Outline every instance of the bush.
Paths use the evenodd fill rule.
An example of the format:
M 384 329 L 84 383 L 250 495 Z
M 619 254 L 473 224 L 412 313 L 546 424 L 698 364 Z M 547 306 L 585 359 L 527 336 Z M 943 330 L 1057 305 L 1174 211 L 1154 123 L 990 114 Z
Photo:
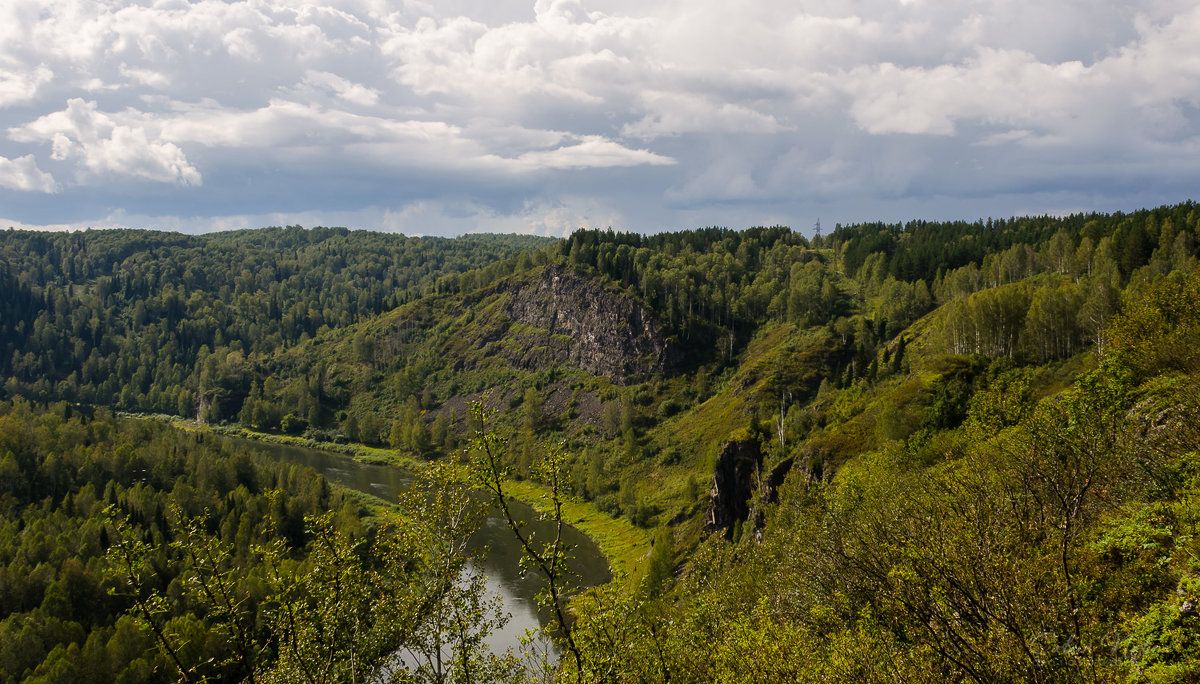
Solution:
M 676 414 L 682 409 L 682 404 L 675 399 L 667 399 L 660 404 L 658 411 L 659 418 L 667 418 Z
M 304 431 L 309 426 L 307 421 L 291 413 L 287 413 L 282 419 L 280 424 L 283 432 L 287 434 L 298 434 Z
M 594 504 L 598 510 L 614 517 L 619 515 L 621 508 L 616 495 L 612 493 L 608 493 L 596 498 Z
M 659 459 L 660 465 L 669 466 L 677 465 L 682 459 L 682 454 L 677 447 L 671 446 L 663 451 Z
M 657 522 L 657 517 L 659 510 L 657 506 L 645 505 L 639 505 L 634 510 L 630 516 L 631 522 L 636 526 L 645 529 L 653 528 Z

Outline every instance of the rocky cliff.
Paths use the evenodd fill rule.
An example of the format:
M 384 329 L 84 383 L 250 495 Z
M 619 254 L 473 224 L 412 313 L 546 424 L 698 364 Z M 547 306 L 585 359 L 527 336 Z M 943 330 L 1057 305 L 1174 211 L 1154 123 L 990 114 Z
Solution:
M 750 500 L 762 462 L 762 454 L 759 442 L 755 440 L 731 440 L 722 447 L 715 466 L 710 492 L 709 508 L 706 514 L 706 527 L 711 530 L 723 530 L 727 538 L 731 536 L 735 522 L 748 520 L 750 510 Z
M 634 376 L 671 372 L 678 362 L 679 352 L 668 340 L 661 326 L 648 311 L 632 298 L 603 286 L 594 279 L 562 267 L 548 266 L 536 280 L 514 283 L 508 286 L 503 313 L 518 325 L 512 326 L 505 335 L 513 344 L 508 345 L 508 359 L 521 367 L 534 368 L 550 363 L 568 363 L 623 384 Z

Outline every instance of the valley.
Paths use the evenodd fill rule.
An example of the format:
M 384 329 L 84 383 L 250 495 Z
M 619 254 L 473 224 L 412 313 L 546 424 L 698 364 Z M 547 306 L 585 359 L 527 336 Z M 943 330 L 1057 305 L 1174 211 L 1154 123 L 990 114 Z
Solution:
M 89 667 L 125 681 L 272 679 L 334 661 L 322 682 L 387 671 L 386 655 L 400 645 L 455 657 L 397 677 L 426 681 L 522 679 L 535 672 L 480 648 L 505 623 L 477 575 L 460 587 L 451 580 L 468 566 L 473 529 L 488 523 L 480 450 L 493 447 L 506 493 L 589 535 L 615 571 L 611 582 L 556 569 L 572 585 L 565 624 L 550 632 L 563 656 L 545 677 L 563 681 L 1188 681 L 1200 671 L 1200 536 L 1200 399 L 1200 207 L 1190 202 L 1131 213 L 842 226 L 813 239 L 784 227 L 711 228 L 650 235 L 581 229 L 561 240 L 516 236 L 424 238 L 298 226 L 193 236 L 144 231 L 0 232 L 0 478 L 5 522 L 0 534 L 0 644 L 1 681 L 77 681 Z M 405 465 L 425 484 L 382 507 L 282 458 L 244 455 L 226 434 L 344 453 L 362 461 Z M 317 609 L 330 580 L 354 575 L 335 610 L 350 622 L 328 630 L 287 627 L 287 610 Z M 555 539 L 552 525 L 534 535 L 539 544 Z

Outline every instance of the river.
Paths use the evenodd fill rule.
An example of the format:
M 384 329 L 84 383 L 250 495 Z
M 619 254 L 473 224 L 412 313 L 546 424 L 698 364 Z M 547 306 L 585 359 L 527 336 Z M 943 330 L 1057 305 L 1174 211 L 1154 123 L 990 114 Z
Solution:
M 487 547 L 482 559 L 474 565 L 483 571 L 490 592 L 501 597 L 505 611 L 512 616 L 504 629 L 492 635 L 488 643 L 495 652 L 518 651 L 520 638 L 525 632 L 548 624 L 549 614 L 539 613 L 535 597 L 544 584 L 540 577 L 532 573 L 522 577 L 519 567 L 521 549 L 499 513 L 493 510 L 489 513 L 480 529 L 471 539 L 471 546 L 477 550 Z M 338 485 L 370 494 L 388 502 L 394 502 L 400 492 L 409 486 L 415 476 L 409 472 L 394 466 L 361 463 L 346 455 L 325 451 L 237 438 L 278 460 L 310 466 Z M 566 526 L 563 538 L 572 546 L 573 556 L 570 565 L 581 586 L 595 586 L 609 581 L 611 576 L 606 560 L 593 542 L 575 528 Z M 541 539 L 551 539 L 554 531 L 550 521 L 539 520 L 535 511 L 524 503 L 512 501 L 509 508 Z

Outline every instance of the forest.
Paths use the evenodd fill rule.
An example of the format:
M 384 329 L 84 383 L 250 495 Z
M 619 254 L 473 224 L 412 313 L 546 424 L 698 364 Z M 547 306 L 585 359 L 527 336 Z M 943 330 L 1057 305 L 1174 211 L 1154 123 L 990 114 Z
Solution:
M 21 398 L 0 405 L 0 440 L 4 517 L 0 535 L 0 676 L 4 681 L 141 682 L 174 681 L 345 681 L 362 679 L 390 665 L 400 647 L 428 656 L 408 679 L 422 682 L 475 672 L 501 675 L 513 665 L 479 650 L 473 641 L 502 616 L 481 600 L 481 579 L 465 570 L 464 542 L 480 506 L 451 481 L 430 479 L 427 486 L 412 489 L 396 511 L 377 511 L 374 503 L 335 489 L 312 469 L 265 461 L 257 451 L 226 437 L 180 430 L 158 422 L 118 417 L 105 409 L 82 411 L 60 401 L 37 409 Z M 444 643 L 463 657 L 440 669 L 431 666 Z M 470 615 L 471 630 L 444 630 L 458 615 Z
M 638 234 L 582 229 L 561 240 L 507 235 L 436 239 L 298 226 L 193 236 L 143 231 L 0 232 L 0 506 L 0 681 L 520 681 L 1198 681 L 1200 644 L 1200 205 L 1188 202 L 1135 212 L 843 226 L 811 238 L 782 226 Z M 600 544 L 618 575 L 609 585 L 572 590 L 555 546 L 527 544 L 528 563 L 564 590 L 546 605 L 560 610 L 548 629 L 562 656 L 555 667 L 535 671 L 481 646 L 482 635 L 503 625 L 503 611 L 483 599 L 480 579 L 457 580 L 468 566 L 463 543 L 481 513 L 469 487 L 504 496 L 538 491 L 552 519 L 568 504 L 627 526 L 638 544 Z M 399 502 L 380 502 L 333 487 L 314 472 L 256 457 L 230 434 L 335 449 L 419 467 L 424 483 Z M 424 655 L 425 667 L 397 668 L 391 659 L 401 647 Z

